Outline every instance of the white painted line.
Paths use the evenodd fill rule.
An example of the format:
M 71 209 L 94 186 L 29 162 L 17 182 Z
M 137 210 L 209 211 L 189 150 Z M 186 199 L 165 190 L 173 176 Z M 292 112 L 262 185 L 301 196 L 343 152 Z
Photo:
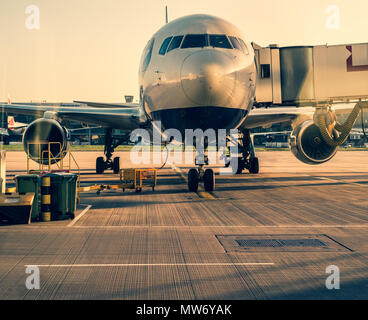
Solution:
M 275 263 L 259 262 L 261 263 L 170 263 L 136 264 L 64 264 L 60 265 L 53 264 L 49 265 L 45 265 L 29 264 L 24 266 L 51 267 L 55 267 L 59 268 L 66 267 L 151 267 L 174 266 L 260 266 L 275 265 Z
M 313 224 L 311 225 L 251 225 L 204 225 L 200 226 L 196 225 L 191 226 L 189 225 L 156 225 L 126 226 L 77 226 L 74 228 L 87 229 L 91 228 L 94 229 L 141 229 L 150 228 L 148 229 L 157 228 L 169 229 L 174 228 L 186 229 L 215 228 L 257 228 L 255 229 L 262 228 L 368 228 L 368 224 L 347 224 L 345 225 L 341 224 L 331 225 Z M 58 226 L 54 228 L 59 228 Z
M 168 163 L 175 172 L 181 176 L 183 180 L 185 180 L 186 183 L 188 183 L 187 177 L 185 175 L 182 170 L 177 167 L 174 163 L 170 163 L 170 162 Z
M 314 177 L 318 179 L 323 180 L 329 181 L 342 184 L 347 184 L 354 185 L 362 187 L 367 187 L 368 185 L 366 185 L 354 182 L 349 182 L 342 180 L 338 180 L 325 177 L 316 176 L 312 176 L 310 177 Z
M 67 225 L 67 227 L 71 227 L 86 213 L 92 206 L 93 205 L 88 205 L 84 210 Z
M 115 230 L 124 229 L 152 229 L 156 228 L 167 229 L 198 229 L 209 228 L 213 229 L 220 228 L 239 228 L 256 229 L 271 228 L 275 229 L 280 228 L 303 229 L 308 228 L 368 228 L 368 223 L 364 224 L 350 224 L 342 225 L 344 224 L 328 225 L 315 224 L 307 225 L 242 225 L 180 225 L 144 225 L 110 226 L 94 226 L 90 225 L 86 226 L 74 226 L 73 229 L 117 229 Z M 63 226 L 36 226 L 29 225 L 23 230 L 36 229 L 40 230 L 44 229 L 60 229 L 65 227 Z M 0 232 L 3 231 L 14 230 L 13 226 L 3 226 L 0 228 Z

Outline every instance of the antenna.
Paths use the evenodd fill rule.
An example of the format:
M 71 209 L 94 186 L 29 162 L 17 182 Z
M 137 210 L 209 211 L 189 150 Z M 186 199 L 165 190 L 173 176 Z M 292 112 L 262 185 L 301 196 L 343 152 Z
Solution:
M 165 8 L 166 18 L 166 25 L 168 22 L 168 8 L 166 4 Z

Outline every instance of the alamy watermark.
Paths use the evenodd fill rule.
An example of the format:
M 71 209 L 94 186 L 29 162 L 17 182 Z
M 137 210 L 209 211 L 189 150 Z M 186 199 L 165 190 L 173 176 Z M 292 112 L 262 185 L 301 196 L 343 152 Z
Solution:
M 328 290 L 333 290 L 333 289 L 337 290 L 340 289 L 340 271 L 338 266 L 334 265 L 329 265 L 326 269 L 326 274 L 330 274 L 327 278 L 325 282 L 325 285 Z
M 40 28 L 40 10 L 38 6 L 34 5 L 29 5 L 28 7 L 27 5 L 25 12 L 26 16 L 25 25 L 26 29 L 31 30 L 39 30 Z
M 173 129 L 161 130 L 161 121 L 155 121 L 153 124 L 154 129 L 152 133 L 145 129 L 137 129 L 133 131 L 130 136 L 130 140 L 135 143 L 134 147 L 130 150 L 130 161 L 136 165 L 147 164 L 160 164 L 165 160 L 170 163 L 190 165 L 197 164 L 207 164 L 212 165 L 228 163 L 232 169 L 237 168 L 239 155 L 238 144 L 239 131 L 235 129 L 228 130 L 224 129 L 208 129 L 204 131 L 201 129 L 185 129 L 184 138 L 179 130 Z M 219 174 L 229 174 L 229 171 L 222 168 Z M 167 150 L 162 150 L 162 145 L 166 146 Z
M 329 5 L 326 9 L 327 18 L 326 21 L 325 25 L 327 29 L 334 30 L 339 30 L 341 26 L 340 19 L 340 10 L 339 6 L 335 5 Z
M 27 265 L 26 268 L 25 273 L 30 275 L 28 276 L 27 277 L 25 283 L 26 288 L 29 290 L 35 290 L 33 289 L 39 290 L 40 288 L 40 271 L 38 266 L 34 265 Z

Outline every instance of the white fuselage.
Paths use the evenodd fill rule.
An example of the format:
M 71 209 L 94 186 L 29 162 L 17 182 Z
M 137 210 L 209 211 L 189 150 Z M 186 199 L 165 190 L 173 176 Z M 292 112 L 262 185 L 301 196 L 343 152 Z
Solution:
M 142 55 L 139 73 L 139 83 L 141 104 L 149 120 L 160 121 L 163 129 L 175 128 L 183 132 L 186 129 L 230 129 L 237 128 L 244 120 L 251 108 L 254 100 L 256 76 L 256 71 L 253 48 L 241 32 L 230 23 L 222 19 L 207 15 L 192 15 L 175 20 L 161 28 L 149 41 Z

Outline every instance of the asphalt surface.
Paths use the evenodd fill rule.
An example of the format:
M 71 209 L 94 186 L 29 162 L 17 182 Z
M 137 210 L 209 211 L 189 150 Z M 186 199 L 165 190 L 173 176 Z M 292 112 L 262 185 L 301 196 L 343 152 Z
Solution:
M 290 152 L 260 152 L 261 173 L 257 175 L 244 174 L 237 176 L 217 174 L 215 192 L 188 193 L 185 179 L 189 167 L 167 164 L 160 172 L 155 192 L 145 188 L 140 194 L 130 190 L 107 190 L 98 195 L 93 191 L 82 193 L 75 219 L 26 225 L 0 226 L 0 299 L 368 299 L 368 152 L 340 152 L 328 163 L 318 166 L 305 165 L 296 160 Z M 101 154 L 93 152 L 79 152 L 74 154 L 80 166 L 82 186 L 118 183 L 118 176 L 108 172 L 102 175 L 94 174 L 95 158 Z M 12 186 L 14 175 L 25 173 L 26 159 L 22 152 L 7 152 L 8 186 Z M 37 265 L 40 271 L 40 289 L 28 290 L 25 285 L 28 275 L 25 269 L 30 265 Z M 331 275 L 337 276 L 339 270 L 339 289 L 327 290 L 326 279 Z M 121 168 L 133 168 L 128 153 L 120 152 Z M 219 173 L 220 165 L 214 168 Z M 329 267 L 334 271 L 326 272 Z

